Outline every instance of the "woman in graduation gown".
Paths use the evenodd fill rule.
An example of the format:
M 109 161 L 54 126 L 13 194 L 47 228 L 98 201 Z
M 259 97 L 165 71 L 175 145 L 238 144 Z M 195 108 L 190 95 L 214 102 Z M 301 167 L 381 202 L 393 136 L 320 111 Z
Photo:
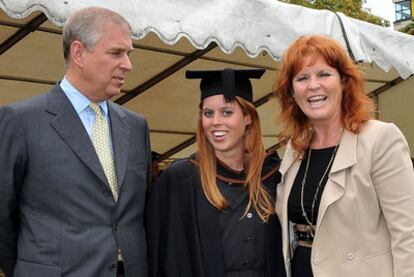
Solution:
M 252 102 L 252 88 L 249 78 L 260 78 L 265 70 L 249 69 L 241 70 L 225 69 L 213 71 L 186 71 L 186 77 L 190 79 L 200 78 L 201 99 L 197 130 L 197 153 L 189 157 L 174 163 L 166 169 L 151 189 L 146 217 L 150 267 L 151 276 L 188 277 L 280 277 L 285 276 L 281 248 L 280 225 L 274 211 L 276 192 L 276 185 L 280 180 L 278 169 L 280 161 L 276 153 L 266 155 L 261 139 L 260 121 L 255 107 Z

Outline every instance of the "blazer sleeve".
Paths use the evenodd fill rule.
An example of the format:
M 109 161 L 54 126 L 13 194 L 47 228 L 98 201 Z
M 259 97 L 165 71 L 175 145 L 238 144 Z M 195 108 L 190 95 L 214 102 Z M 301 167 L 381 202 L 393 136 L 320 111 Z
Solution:
M 414 276 L 414 174 L 413 165 L 410 156 L 410 152 L 408 144 L 400 130 L 393 124 L 386 124 L 374 146 L 373 155 L 372 179 L 379 199 L 382 211 L 386 220 L 391 237 L 391 248 L 393 259 L 394 277 L 403 277 Z
M 23 125 L 17 114 L 13 108 L 6 106 L 0 108 L 0 132 L 1 136 L 0 143 L 0 250 L 0 267 L 7 276 L 12 276 L 14 266 L 16 262 L 17 252 L 17 239 L 19 227 L 18 197 L 18 193 L 25 175 L 26 151 L 26 146 Z

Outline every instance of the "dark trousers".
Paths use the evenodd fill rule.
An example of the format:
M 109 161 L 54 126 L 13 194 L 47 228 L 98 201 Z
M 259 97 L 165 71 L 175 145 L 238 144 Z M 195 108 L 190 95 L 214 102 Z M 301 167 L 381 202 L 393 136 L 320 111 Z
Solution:
M 294 252 L 294 254 L 291 266 L 292 268 L 292 276 L 295 277 L 313 277 L 313 275 L 310 261 L 311 253 L 312 248 L 309 248 L 301 246 L 297 246 Z

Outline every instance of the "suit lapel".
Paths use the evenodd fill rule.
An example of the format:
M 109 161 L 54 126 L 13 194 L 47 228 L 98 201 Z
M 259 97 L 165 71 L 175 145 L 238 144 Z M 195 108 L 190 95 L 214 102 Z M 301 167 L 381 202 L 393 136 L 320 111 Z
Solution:
M 130 138 L 129 140 L 130 132 L 129 127 L 125 119 L 125 113 L 118 107 L 112 102 L 108 101 L 109 115 L 110 116 L 111 128 L 113 146 L 114 156 L 114 160 L 117 178 L 119 187 L 121 185 L 125 175 L 127 164 L 128 153 Z
M 72 105 L 58 84 L 53 89 L 48 95 L 46 106 L 46 112 L 56 115 L 51 122 L 51 125 L 61 138 L 84 163 L 100 180 L 109 186 L 103 170 L 101 166 L 94 148 L 90 139 L 80 119 Z
M 352 166 L 357 163 L 356 156 L 356 151 L 357 135 L 349 131 L 345 130 L 343 135 L 334 161 L 331 170 L 329 177 L 322 196 L 318 215 L 318 219 L 317 226 L 319 227 L 328 207 L 338 200 L 344 195 L 346 186 L 346 169 Z

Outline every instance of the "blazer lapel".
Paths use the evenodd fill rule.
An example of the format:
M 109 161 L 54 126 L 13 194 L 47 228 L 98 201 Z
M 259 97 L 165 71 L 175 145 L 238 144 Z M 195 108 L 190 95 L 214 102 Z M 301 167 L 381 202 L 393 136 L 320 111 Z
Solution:
M 357 135 L 349 131 L 345 130 L 342 137 L 337 153 L 330 172 L 328 180 L 323 193 L 319 209 L 317 226 L 319 226 L 325 214 L 328 207 L 338 200 L 344 195 L 346 186 L 346 169 L 352 166 L 357 163 L 356 156 L 356 151 Z
M 292 147 L 290 142 L 290 140 L 286 146 L 286 150 L 281 163 L 279 170 L 282 176 L 281 183 L 283 183 L 285 182 L 284 178 L 285 178 L 286 173 L 295 162 L 295 161 L 299 161 L 299 165 L 300 163 L 300 161 Z M 296 176 L 296 171 L 295 174 Z
M 111 128 L 114 156 L 114 160 L 116 173 L 119 187 L 121 186 L 125 175 L 127 164 L 129 144 L 130 142 L 130 132 L 129 127 L 125 119 L 126 116 L 124 112 L 113 103 L 108 100 L 109 116 L 110 116 Z
M 288 219 L 288 201 L 291 189 L 292 189 L 293 183 L 300 166 L 301 162 L 300 158 L 298 158 L 296 153 L 291 146 L 290 141 L 286 147 L 285 153 L 283 157 L 281 165 L 279 170 L 281 174 L 281 183 L 277 187 L 277 193 L 276 210 L 280 220 L 282 228 L 282 237 L 286 238 L 290 238 Z M 283 239 L 283 251 L 285 259 L 288 259 L 290 251 L 290 246 L 289 239 Z
M 103 170 L 91 141 L 80 119 L 72 105 L 58 84 L 57 84 L 48 96 L 46 106 L 46 112 L 56 115 L 51 122 L 51 125 L 61 138 L 95 175 L 103 182 L 109 186 Z

